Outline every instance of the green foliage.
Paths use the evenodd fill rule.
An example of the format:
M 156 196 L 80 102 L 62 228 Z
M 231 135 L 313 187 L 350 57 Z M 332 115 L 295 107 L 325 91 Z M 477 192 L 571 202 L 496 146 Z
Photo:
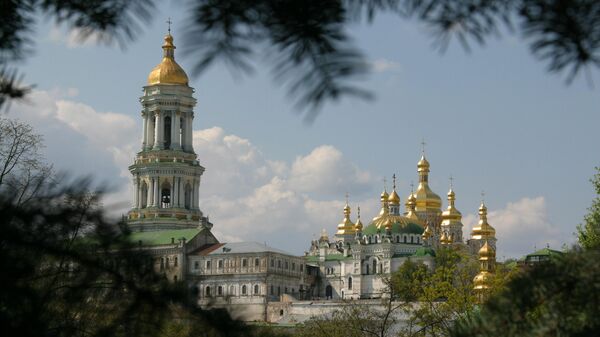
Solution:
M 468 337 L 473 336 L 595 336 L 600 329 L 600 305 L 600 263 L 600 250 L 588 250 L 586 251 L 573 251 L 514 275 L 503 290 L 490 298 L 477 314 L 461 318 L 452 330 L 452 336 Z
M 579 243 L 584 249 L 600 249 L 600 167 L 596 167 L 597 172 L 591 180 L 592 183 L 596 192 L 596 197 L 593 199 L 591 207 L 588 209 L 589 213 L 584 218 L 584 224 L 580 224 L 577 228 Z
M 416 263 L 409 259 L 401 265 L 399 269 L 391 275 L 391 286 L 396 297 L 398 299 L 405 302 L 412 302 L 416 301 L 421 297 L 423 292 L 422 285 L 425 280 L 428 276 L 427 266 L 421 263 Z
M 44 184 L 35 197 L 25 203 L 16 203 L 16 193 L 4 188 L 0 194 L 0 268 L 0 322 L 3 334 L 9 336 L 63 337 L 80 336 L 143 337 L 162 336 L 163 328 L 174 336 L 231 336 L 252 335 L 254 331 L 241 322 L 233 320 L 224 310 L 202 310 L 196 307 L 184 284 L 170 284 L 153 270 L 154 258 L 138 248 L 121 225 L 106 220 L 102 209 L 98 205 L 100 192 L 89 192 L 89 182 L 81 180 L 66 186 L 58 184 Z M 186 322 L 184 328 L 169 326 L 174 320 Z
M 434 271 L 428 274 L 421 283 L 421 294 L 418 299 L 418 303 L 409 313 L 409 324 L 401 330 L 405 336 L 423 336 L 427 335 L 446 336 L 455 319 L 461 316 L 470 314 L 473 309 L 476 299 L 473 292 L 473 285 L 472 281 L 478 270 L 478 265 L 475 259 L 465 252 L 453 249 L 440 247 L 436 252 L 435 262 L 436 266 Z

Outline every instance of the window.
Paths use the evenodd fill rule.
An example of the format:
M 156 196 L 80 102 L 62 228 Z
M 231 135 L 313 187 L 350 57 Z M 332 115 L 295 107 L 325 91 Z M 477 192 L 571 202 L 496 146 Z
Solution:
M 205 293 L 207 297 L 210 296 L 211 296 L 211 290 L 210 286 L 206 286 L 205 291 Z
M 255 267 L 259 267 L 260 265 L 260 260 L 257 258 L 255 258 L 254 265 Z
M 260 293 L 259 285 L 254 285 L 254 294 L 257 295 Z
M 278 260 L 278 268 L 281 268 L 281 260 Z
M 300 264 L 300 272 L 303 272 L 303 264 Z
M 288 293 L 288 288 L 286 287 L 285 286 L 284 293 Z
M 210 269 L 211 267 L 211 261 L 209 260 L 207 261 L 206 262 L 206 269 Z
M 404 234 L 403 239 L 404 243 L 407 243 L 407 236 L 405 235 Z
M 161 272 L 163 269 L 164 271 L 165 265 L 165 259 L 163 258 L 161 258 L 160 267 Z
M 274 293 L 274 288 L 272 284 L 270 287 L 270 294 L 273 295 Z
M 218 296 L 222 296 L 223 294 L 223 290 L 222 286 L 218 286 L 217 290 L 217 294 Z
M 292 262 L 292 270 L 295 271 L 296 270 L 295 266 L 296 267 L 294 262 Z
M 247 295 L 247 286 L 245 285 L 243 285 L 241 289 L 242 289 L 241 292 L 242 295 Z
M 174 266 L 177 267 L 178 265 L 178 257 L 175 257 L 174 260 Z
M 412 245 L 413 242 L 414 244 L 413 239 L 414 241 L 414 236 L 411 235 L 410 241 Z
M 289 266 L 288 263 L 288 261 L 285 261 L 284 264 L 285 269 L 287 270 Z
M 349 277 L 348 280 L 348 289 L 351 290 L 352 290 L 352 277 Z
M 178 281 L 178 278 L 176 274 L 173 279 L 175 283 L 176 282 Z
M 243 258 L 245 259 L 242 259 L 242 267 L 247 267 L 247 263 L 248 265 L 247 260 L 248 259 Z
M 218 268 L 221 269 L 223 268 L 223 260 L 218 260 Z
M 235 295 L 235 288 L 232 284 L 229 289 L 229 294 L 231 295 Z
M 274 264 L 275 260 L 273 259 L 271 259 L 270 264 L 271 267 L 274 267 Z
M 194 269 L 199 269 L 199 263 L 200 262 L 196 261 L 194 263 Z
M 396 236 L 396 243 L 400 243 L 400 236 Z

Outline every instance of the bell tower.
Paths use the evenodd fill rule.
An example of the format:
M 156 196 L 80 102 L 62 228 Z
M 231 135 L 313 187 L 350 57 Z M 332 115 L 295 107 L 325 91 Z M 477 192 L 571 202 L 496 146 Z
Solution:
M 194 90 L 188 84 L 188 78 L 185 72 L 175 61 L 173 38 L 169 31 L 164 39 L 162 60 L 150 73 L 140 101 L 142 108 L 141 114 L 143 127 L 141 148 L 129 169 L 133 177 L 133 205 L 127 216 L 129 227 L 135 231 L 151 231 L 155 230 L 195 228 L 199 226 L 212 227 L 199 208 L 198 198 L 201 179 L 204 169 L 199 162 L 192 145 L 192 125 L 196 100 L 193 96 Z

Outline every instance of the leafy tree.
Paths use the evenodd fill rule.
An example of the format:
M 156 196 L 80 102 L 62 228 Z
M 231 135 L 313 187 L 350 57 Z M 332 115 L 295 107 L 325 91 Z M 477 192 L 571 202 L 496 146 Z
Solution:
M 584 219 L 584 224 L 580 224 L 577 228 L 579 243 L 585 249 L 596 249 L 600 248 L 600 167 L 596 167 L 597 172 L 591 180 L 592 183 L 596 192 L 596 196 L 593 200 L 589 212 Z
M 600 2 L 593 0 L 381 0 L 355 1 L 284 0 L 188 0 L 179 2 L 189 8 L 189 16 L 183 24 L 186 28 L 187 54 L 197 60 L 195 69 L 198 74 L 216 61 L 222 61 L 235 68 L 249 73 L 253 61 L 267 60 L 272 67 L 275 79 L 284 83 L 291 94 L 298 98 L 298 106 L 306 109 L 308 119 L 313 119 L 322 103 L 347 95 L 370 97 L 370 93 L 356 84 L 369 70 L 368 63 L 347 32 L 349 25 L 362 21 L 371 22 L 381 13 L 391 13 L 405 20 L 413 20 L 428 27 L 438 48 L 444 50 L 452 39 L 456 39 L 467 49 L 474 43 L 482 44 L 505 28 L 520 35 L 528 42 L 535 57 L 547 63 L 551 72 L 569 71 L 568 82 L 584 68 L 600 66 Z M 79 32 L 82 40 L 93 34 L 105 42 L 116 42 L 122 46 L 136 38 L 150 20 L 155 10 L 155 0 L 102 0 L 92 1 L 70 0 L 5 0 L 0 4 L 0 106 L 8 100 L 25 96 L 31 88 L 19 84 L 21 78 L 13 66 L 30 52 L 32 45 L 31 36 L 37 15 L 44 16 Z
M 600 277 L 600 250 L 589 250 L 585 251 L 572 251 L 566 254 L 516 274 L 507 284 L 505 289 L 489 299 L 476 314 L 462 317 L 453 327 L 451 335 L 464 337 L 479 336 L 595 336 L 600 329 L 600 305 L 600 285 L 598 281 Z

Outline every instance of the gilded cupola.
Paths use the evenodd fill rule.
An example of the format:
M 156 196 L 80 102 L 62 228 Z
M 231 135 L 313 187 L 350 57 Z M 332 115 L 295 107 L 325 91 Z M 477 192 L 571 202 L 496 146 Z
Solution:
M 410 219 L 417 220 L 419 219 L 417 214 L 416 213 L 416 198 L 414 194 L 413 185 L 411 182 L 411 192 L 409 196 L 407 197 L 406 206 L 406 211 L 405 216 Z
M 185 72 L 175 60 L 174 51 L 176 48 L 173 42 L 173 37 L 169 32 L 164 39 L 164 43 L 162 47 L 163 51 L 163 57 L 161 63 L 156 66 L 149 74 L 147 84 L 150 85 L 165 84 L 184 85 L 188 85 L 188 77 Z
M 343 209 L 343 212 L 344 216 L 342 221 L 339 225 L 338 223 L 337 229 L 338 229 L 336 234 L 339 235 L 353 234 L 355 233 L 354 228 L 354 224 L 350 219 L 351 209 L 348 203 L 348 200 L 346 200 L 346 203 Z
M 491 247 L 486 240 L 484 244 L 481 248 L 478 253 L 479 257 L 480 267 L 480 271 L 475 277 L 473 281 L 474 285 L 474 289 L 478 296 L 479 301 L 483 301 L 488 293 L 489 289 L 491 289 L 493 285 L 493 276 L 495 268 L 496 260 L 496 253 L 492 246 Z
M 452 239 L 457 242 L 462 242 L 462 226 L 463 228 L 462 219 L 462 214 L 456 209 L 455 204 L 456 196 L 453 190 L 452 181 L 452 177 L 451 179 L 450 189 L 447 195 L 448 201 L 448 206 L 446 210 L 442 213 L 442 217 L 441 227 L 446 231 L 451 234 Z
M 487 208 L 482 200 L 481 205 L 479 209 L 479 213 L 480 219 L 477 225 L 472 229 L 471 238 L 477 240 L 495 240 L 495 229 L 488 223 L 487 216 Z
M 416 212 L 430 212 L 439 213 L 441 210 L 441 198 L 437 194 L 433 192 L 429 186 L 428 181 L 428 177 L 430 170 L 430 165 L 426 158 L 424 154 L 423 154 L 417 165 L 418 169 L 419 179 L 419 184 L 415 193 L 416 201 Z
M 357 220 L 354 226 L 356 232 L 358 233 L 362 232 L 363 226 L 362 221 L 361 223 L 360 212 L 360 206 L 358 206 L 357 209 Z

